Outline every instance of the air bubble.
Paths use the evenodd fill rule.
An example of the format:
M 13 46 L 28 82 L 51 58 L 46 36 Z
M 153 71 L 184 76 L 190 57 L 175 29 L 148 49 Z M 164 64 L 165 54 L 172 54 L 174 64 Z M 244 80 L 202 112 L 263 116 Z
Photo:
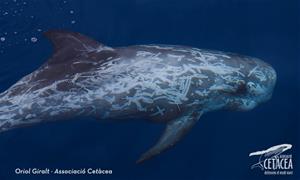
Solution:
M 38 39 L 35 37 L 31 37 L 31 42 L 36 43 Z

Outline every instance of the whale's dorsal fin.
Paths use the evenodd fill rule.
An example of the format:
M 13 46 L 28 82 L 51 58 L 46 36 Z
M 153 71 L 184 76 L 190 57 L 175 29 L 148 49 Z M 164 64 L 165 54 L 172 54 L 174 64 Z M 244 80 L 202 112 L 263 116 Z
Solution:
M 179 140 L 183 138 L 183 137 L 196 123 L 200 118 L 203 113 L 204 112 L 188 112 L 180 117 L 168 123 L 166 128 L 163 134 L 160 138 L 158 142 L 149 150 L 141 156 L 137 162 L 138 163 L 140 163 L 157 155 L 171 147 L 175 145 Z
M 44 34 L 52 43 L 54 47 L 54 52 L 53 57 L 46 63 L 50 64 L 54 64 L 59 63 L 72 58 L 73 57 L 75 57 L 84 52 L 92 52 L 109 51 L 113 51 L 113 49 L 102 44 L 86 36 L 79 33 L 60 30 L 52 30 L 44 33 Z

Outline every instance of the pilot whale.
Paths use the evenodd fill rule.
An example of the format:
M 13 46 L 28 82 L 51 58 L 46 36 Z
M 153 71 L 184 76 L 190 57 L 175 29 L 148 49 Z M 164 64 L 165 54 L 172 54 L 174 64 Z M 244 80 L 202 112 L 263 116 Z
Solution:
M 212 111 L 223 109 L 247 111 L 252 109 L 261 103 L 270 99 L 276 80 L 276 72 L 270 65 L 256 58 L 218 51 L 205 50 L 186 46 L 160 45 L 137 45 L 125 47 L 109 47 L 79 33 L 57 30 L 45 32 L 45 36 L 51 41 L 54 47 L 53 55 L 38 69 L 22 78 L 8 89 L 0 94 L 0 133 L 15 128 L 43 122 L 68 119 L 76 117 L 93 117 L 105 121 L 120 121 L 131 118 L 147 120 L 153 122 L 165 123 L 166 127 L 157 143 L 139 158 L 138 162 L 142 162 L 160 153 L 176 144 L 196 123 L 203 114 Z

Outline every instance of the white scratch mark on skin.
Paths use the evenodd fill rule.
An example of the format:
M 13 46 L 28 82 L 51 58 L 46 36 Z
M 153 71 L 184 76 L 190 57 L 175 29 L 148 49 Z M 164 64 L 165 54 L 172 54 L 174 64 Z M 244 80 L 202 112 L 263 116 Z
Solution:
M 178 59 L 176 60 L 180 62 L 185 56 L 184 55 L 180 55 L 168 54 L 167 56 L 171 58 Z
M 150 115 L 153 116 L 157 116 L 158 115 L 163 116 L 165 111 L 164 107 L 162 110 L 159 106 L 156 106 L 157 110 L 158 111 Z
M 257 66 L 255 67 L 249 72 L 248 77 L 249 77 L 253 74 L 261 81 L 266 81 L 267 79 L 264 73 L 261 73 L 263 72 L 258 70 L 259 67 Z

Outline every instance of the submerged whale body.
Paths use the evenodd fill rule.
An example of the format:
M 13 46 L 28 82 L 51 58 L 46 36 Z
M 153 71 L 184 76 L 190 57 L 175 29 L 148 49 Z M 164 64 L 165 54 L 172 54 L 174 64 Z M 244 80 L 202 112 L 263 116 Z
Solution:
M 270 99 L 276 80 L 276 73 L 272 67 L 259 59 L 224 52 L 205 50 L 183 46 L 157 45 L 143 45 L 113 48 L 109 47 L 78 33 L 63 31 L 49 31 L 44 34 L 53 42 L 54 52 L 51 58 L 37 70 L 24 77 L 0 95 L 0 132 L 23 126 L 47 121 L 68 119 L 79 116 L 86 117 L 93 117 L 104 120 L 121 120 L 131 118 L 138 118 L 151 121 L 166 123 L 166 128 L 158 142 L 149 150 L 141 156 L 137 162 L 141 162 L 156 155 L 172 146 L 186 134 L 197 122 L 203 113 L 220 109 L 243 110 L 251 110 L 257 105 Z

